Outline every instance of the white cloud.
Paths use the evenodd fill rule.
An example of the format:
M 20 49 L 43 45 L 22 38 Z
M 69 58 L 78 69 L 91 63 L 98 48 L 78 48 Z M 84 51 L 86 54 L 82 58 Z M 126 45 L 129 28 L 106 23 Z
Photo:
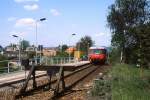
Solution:
M 99 33 L 95 34 L 95 36 L 104 36 L 106 34 L 104 33 Z
M 13 0 L 18 3 L 29 2 L 38 2 L 40 0 Z
M 17 20 L 15 26 L 18 27 L 31 27 L 35 26 L 35 22 L 36 22 L 34 19 L 30 18 L 24 18 Z
M 40 8 L 39 7 L 37 4 L 33 4 L 31 5 L 24 5 L 24 9 L 31 11 L 34 11 Z
M 15 21 L 16 19 L 16 17 L 10 17 L 6 20 L 11 21 Z
M 102 33 L 98 33 L 94 35 L 97 37 L 102 36 L 110 36 L 112 34 L 106 33 L 100 32 Z
M 50 11 L 53 16 L 59 16 L 61 13 L 56 9 L 51 9 Z

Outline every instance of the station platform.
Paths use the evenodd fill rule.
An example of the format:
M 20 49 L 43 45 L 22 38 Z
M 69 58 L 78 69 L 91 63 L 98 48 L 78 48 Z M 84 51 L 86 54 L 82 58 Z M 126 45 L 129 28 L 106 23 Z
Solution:
M 82 61 L 78 62 L 70 63 L 62 64 L 62 66 L 80 66 L 90 63 L 89 61 Z
M 24 72 L 26 71 L 19 71 L 21 72 L 17 72 L 3 75 L 4 76 L 0 76 L 0 89 L 2 85 L 5 84 L 10 83 L 21 80 L 25 79 L 29 73 L 29 71 Z M 61 66 L 65 66 L 66 69 L 73 68 L 73 67 L 76 68 L 80 66 L 81 66 L 91 63 L 88 61 L 82 61 L 78 62 L 70 63 L 63 64 L 53 65 L 53 66 L 54 67 Z M 45 70 L 39 71 L 40 70 L 36 71 L 36 76 L 47 74 L 47 70 L 46 72 Z M 52 66 L 47 66 L 46 65 L 47 69 L 51 67 L 52 67 Z M 43 69 L 46 69 L 45 66 L 42 66 Z M 38 69 L 38 66 L 37 67 Z
M 3 75 L 5 76 L 0 76 L 0 85 L 4 84 L 7 83 L 18 81 L 26 78 L 29 73 L 29 71 L 24 72 L 26 71 L 19 71 L 21 72 L 16 72 L 12 73 L 8 74 L 10 73 Z M 36 76 L 42 75 L 47 73 L 45 72 L 47 71 L 36 71 Z M 2 86 L 0 86 L 0 87 L 1 87 Z

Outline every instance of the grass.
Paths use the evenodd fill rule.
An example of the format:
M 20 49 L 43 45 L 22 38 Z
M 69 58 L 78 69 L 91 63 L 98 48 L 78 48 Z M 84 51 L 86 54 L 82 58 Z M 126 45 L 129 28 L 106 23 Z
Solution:
M 112 96 L 112 100 L 150 100 L 150 70 L 143 69 L 142 75 L 140 69 L 141 68 L 137 68 L 130 65 L 122 64 L 123 65 L 118 64 L 114 66 L 113 66 L 111 71 L 112 79 L 111 85 L 112 89 L 111 87 Z

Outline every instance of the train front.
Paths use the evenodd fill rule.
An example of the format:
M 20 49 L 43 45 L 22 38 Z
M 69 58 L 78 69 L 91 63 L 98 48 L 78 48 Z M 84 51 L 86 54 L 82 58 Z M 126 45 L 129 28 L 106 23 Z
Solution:
M 105 48 L 99 47 L 100 48 L 92 47 L 89 49 L 89 59 L 91 63 L 98 63 L 105 64 L 107 57 L 106 51 L 107 52 Z

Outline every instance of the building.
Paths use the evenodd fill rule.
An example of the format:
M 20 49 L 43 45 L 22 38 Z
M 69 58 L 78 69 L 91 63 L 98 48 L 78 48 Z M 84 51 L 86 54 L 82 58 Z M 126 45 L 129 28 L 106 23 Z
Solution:
M 36 47 L 30 46 L 32 47 L 28 47 L 27 46 L 26 51 L 29 52 L 32 51 L 30 52 L 36 51 Z
M 73 52 L 77 49 L 74 47 L 70 47 L 65 51 L 69 54 L 70 52 L 70 54 L 75 53 Z
M 43 51 L 43 56 L 49 57 L 56 56 L 57 52 L 56 50 L 52 49 L 44 48 Z
M 17 47 L 7 46 L 5 49 L 6 53 L 8 51 L 15 51 L 19 50 Z

